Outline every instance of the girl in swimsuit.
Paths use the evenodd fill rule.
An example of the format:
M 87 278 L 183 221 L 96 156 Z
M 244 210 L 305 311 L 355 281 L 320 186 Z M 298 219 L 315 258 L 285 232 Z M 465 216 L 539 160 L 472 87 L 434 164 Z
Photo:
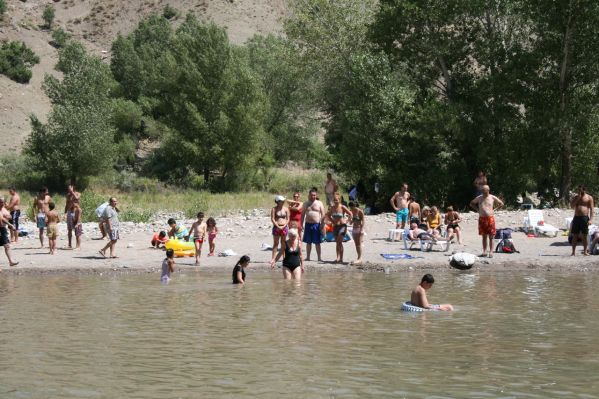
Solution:
M 459 228 L 459 223 L 461 220 L 459 213 L 455 211 L 452 206 L 447 206 L 447 212 L 445 217 L 445 221 L 447 224 L 447 232 L 448 236 L 447 238 L 449 242 L 456 236 L 460 245 L 462 244 L 460 226 Z
M 299 239 L 299 233 L 297 229 L 291 228 L 288 232 L 288 239 L 284 248 L 283 271 L 283 276 L 285 280 L 291 279 L 300 280 L 303 272 L 304 272 L 303 257 L 302 251 Z
M 215 219 L 213 217 L 209 217 L 211 218 L 208 218 L 206 223 L 207 227 L 206 228 L 206 232 L 208 236 L 209 244 L 209 252 L 208 256 L 214 256 L 215 246 L 215 245 L 214 241 L 218 233 L 218 228 L 217 228 Z
M 288 232 L 289 214 L 289 209 L 284 206 L 285 201 L 285 197 L 278 195 L 275 198 L 276 206 L 271 209 L 271 221 L 273 225 L 272 231 L 273 239 L 273 244 L 271 260 L 271 267 L 274 268 L 275 262 L 275 258 L 277 257 L 277 253 L 281 253 L 285 250 L 285 238 Z M 279 252 L 279 243 L 281 248 Z
M 349 204 L 350 210 L 353 214 L 352 219 L 352 227 L 353 225 L 352 233 L 353 241 L 354 239 L 358 259 L 352 263 L 356 265 L 362 263 L 362 252 L 365 220 L 364 213 L 359 207 L 359 203 L 356 201 L 350 201 Z
M 343 263 L 343 240 L 347 230 L 346 218 L 352 218 L 353 214 L 348 208 L 341 204 L 341 198 L 340 193 L 336 192 L 333 199 L 333 206 L 331 206 L 325 218 L 328 218 L 331 222 L 333 226 L 333 233 L 336 243 L 336 258 L 335 263 Z
M 295 221 L 298 226 L 298 234 L 301 242 L 302 236 L 302 230 L 301 219 L 303 208 L 303 204 L 300 200 L 300 193 L 296 191 L 293 195 L 293 200 L 287 200 L 289 205 L 290 217 L 290 222 Z

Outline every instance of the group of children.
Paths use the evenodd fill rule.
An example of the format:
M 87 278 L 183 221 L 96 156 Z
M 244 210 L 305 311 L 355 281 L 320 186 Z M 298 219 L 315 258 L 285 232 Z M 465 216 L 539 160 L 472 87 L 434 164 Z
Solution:
M 250 257 L 244 254 L 235 265 L 232 272 L 232 284 L 245 284 L 246 274 L 244 269 L 249 266 Z M 175 251 L 171 249 L 166 249 L 166 256 L 162 263 L 161 274 L 161 282 L 166 283 L 170 281 L 170 275 L 174 272 L 175 258 Z

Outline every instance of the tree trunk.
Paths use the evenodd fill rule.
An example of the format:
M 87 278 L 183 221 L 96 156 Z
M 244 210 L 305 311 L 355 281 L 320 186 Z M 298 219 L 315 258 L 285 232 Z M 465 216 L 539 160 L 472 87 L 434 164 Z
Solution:
M 558 120 L 558 125 L 561 148 L 561 152 L 560 156 L 561 166 L 560 201 L 562 202 L 567 201 L 572 183 L 572 178 L 571 174 L 572 168 L 572 129 L 568 122 L 567 111 L 568 101 L 567 94 L 569 83 L 570 54 L 571 50 L 572 24 L 573 5 L 571 0 L 569 6 L 569 13 L 564 38 L 561 68 L 560 73 L 559 89 L 560 93 L 560 116 Z
M 206 185 L 209 181 L 210 175 L 210 169 L 208 167 L 204 167 L 204 172 L 203 170 L 204 176 L 204 182 Z

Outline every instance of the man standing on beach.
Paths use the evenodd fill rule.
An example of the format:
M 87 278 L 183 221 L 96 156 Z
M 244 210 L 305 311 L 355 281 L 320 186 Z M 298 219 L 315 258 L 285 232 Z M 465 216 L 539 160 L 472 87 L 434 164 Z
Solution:
M 79 203 L 81 195 L 81 193 L 75 191 L 74 185 L 70 184 L 67 189 L 66 198 L 65 211 L 67 226 L 68 248 L 71 249 L 72 247 L 72 237 L 75 226 L 74 220 L 75 212 L 74 204 L 75 202 Z
M 5 207 L 4 199 L 0 197 L 0 246 L 4 246 L 5 253 L 11 267 L 16 266 L 19 262 L 14 262 L 11 257 L 10 246 L 10 240 L 9 236 L 8 229 L 14 230 L 14 226 L 9 222 L 10 214 Z
M 593 221 L 594 211 L 594 198 L 588 194 L 585 186 L 579 186 L 577 194 L 571 201 L 570 204 L 574 211 L 574 216 L 571 225 L 570 231 L 572 235 L 572 251 L 571 256 L 575 256 L 575 250 L 578 239 L 582 241 L 584 255 L 589 255 L 588 248 L 587 249 L 588 243 L 587 237 L 589 228 Z
M 327 205 L 332 207 L 333 203 L 334 193 L 339 191 L 339 188 L 337 182 L 332 178 L 332 174 L 331 173 L 327 173 L 327 179 L 325 183 L 325 192 L 327 199 Z
M 39 192 L 33 203 L 33 210 L 36 217 L 37 226 L 39 230 L 39 238 L 42 249 L 44 245 L 44 230 L 46 227 L 46 214 L 49 210 L 48 206 L 52 199 L 48 191 L 47 187 L 42 187 Z
M 488 185 L 482 185 L 482 194 L 473 199 L 470 204 L 471 208 L 479 213 L 479 219 L 478 224 L 479 234 L 482 238 L 483 253 L 479 256 L 492 258 L 493 245 L 493 241 L 496 231 L 494 216 L 494 210 L 502 207 L 504 204 L 500 199 L 490 193 L 490 189 Z M 487 242 L 488 244 L 488 256 L 487 253 Z
M 119 224 L 118 213 L 116 208 L 117 204 L 116 198 L 112 197 L 109 199 L 109 203 L 104 210 L 102 215 L 102 219 L 104 223 L 105 229 L 110 241 L 104 248 L 98 252 L 104 257 L 106 257 L 106 250 L 110 248 L 110 258 L 118 258 L 115 254 L 115 246 L 119 238 Z
M 20 202 L 21 200 L 19 195 L 14 187 L 9 188 L 9 193 L 11 196 L 10 200 L 6 207 L 10 214 L 11 218 L 11 222 L 15 228 L 11 232 L 11 241 L 17 244 L 19 235 L 19 220 L 21 212 L 20 207 Z
M 309 200 L 304 203 L 301 218 L 301 223 L 304 227 L 303 242 L 307 244 L 306 249 L 307 256 L 306 260 L 309 261 L 311 254 L 312 244 L 315 244 L 318 261 L 321 261 L 321 222 L 325 214 L 324 206 L 321 201 L 317 199 L 317 188 L 312 188 L 309 193 Z
M 390 200 L 390 204 L 396 213 L 396 228 L 404 228 L 409 216 L 408 202 L 410 197 L 408 190 L 408 185 L 405 183 L 403 183 L 400 191 L 395 193 Z

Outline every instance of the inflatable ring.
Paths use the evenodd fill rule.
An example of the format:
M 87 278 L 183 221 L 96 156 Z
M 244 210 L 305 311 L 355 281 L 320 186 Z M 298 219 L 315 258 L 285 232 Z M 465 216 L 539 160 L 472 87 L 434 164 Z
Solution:
M 178 251 L 174 251 L 174 256 L 177 257 L 191 257 L 195 256 L 195 250 L 176 250 Z
M 401 310 L 409 312 L 417 312 L 432 311 L 436 311 L 439 306 L 440 305 L 430 305 L 434 308 L 428 309 L 417 306 L 410 304 L 412 303 L 408 301 L 401 304 Z
M 175 251 L 195 251 L 195 246 L 193 242 L 188 242 L 181 240 L 173 239 L 169 239 L 165 244 L 165 248 L 167 249 L 171 249 Z

